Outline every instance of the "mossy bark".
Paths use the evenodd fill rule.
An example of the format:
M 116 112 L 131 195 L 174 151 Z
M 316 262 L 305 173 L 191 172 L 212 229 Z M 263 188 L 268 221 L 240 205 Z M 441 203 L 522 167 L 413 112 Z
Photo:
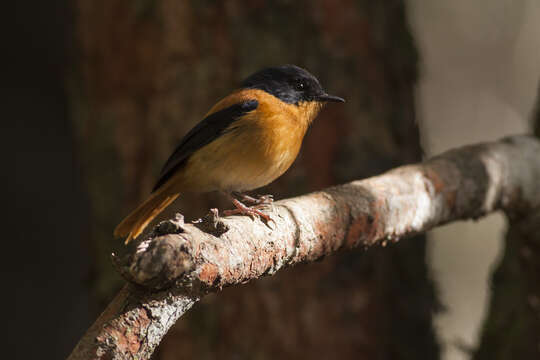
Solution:
M 155 1 L 99 0 L 78 0 L 78 42 L 80 50 L 74 81 L 74 112 L 86 160 L 87 184 L 93 204 L 93 240 L 96 246 L 100 295 L 110 294 L 117 284 L 108 264 L 113 226 L 148 193 L 161 165 L 178 139 L 192 127 L 215 101 L 234 88 L 241 78 L 264 66 L 294 62 L 317 75 L 329 92 L 347 98 L 346 106 L 330 106 L 321 114 L 308 133 L 300 157 L 286 175 L 259 193 L 272 193 L 281 198 L 376 174 L 398 165 L 420 160 L 422 155 L 415 118 L 414 89 L 417 79 L 417 52 L 407 24 L 403 0 L 367 1 L 229 1 L 225 2 L 160 0 Z M 156 359 L 201 358 L 306 358 L 437 359 L 439 354 L 430 319 L 437 305 L 425 262 L 425 242 L 423 238 L 378 249 L 348 253 L 328 258 L 318 264 L 301 266 L 241 288 L 227 289 L 219 297 L 209 296 L 170 331 L 157 352 Z M 229 207 L 215 194 L 182 196 L 173 207 L 190 219 L 204 215 L 209 207 Z

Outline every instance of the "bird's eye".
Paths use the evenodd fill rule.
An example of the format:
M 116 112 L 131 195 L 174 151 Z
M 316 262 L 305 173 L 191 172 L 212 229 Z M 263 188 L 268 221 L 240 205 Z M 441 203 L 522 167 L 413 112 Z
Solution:
M 296 82 L 295 85 L 296 90 L 301 91 L 303 91 L 304 90 L 306 86 L 304 82 L 300 80 Z

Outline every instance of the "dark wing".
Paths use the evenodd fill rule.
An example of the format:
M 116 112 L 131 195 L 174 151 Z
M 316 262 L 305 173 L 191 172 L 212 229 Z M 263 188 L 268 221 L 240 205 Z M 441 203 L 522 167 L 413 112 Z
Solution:
M 188 132 L 164 165 L 162 169 L 157 182 L 152 191 L 156 190 L 168 180 L 175 172 L 178 168 L 184 164 L 191 154 L 219 137 L 227 128 L 230 124 L 245 114 L 256 109 L 258 105 L 258 100 L 246 100 L 246 101 L 236 104 L 216 112 L 209 115 Z

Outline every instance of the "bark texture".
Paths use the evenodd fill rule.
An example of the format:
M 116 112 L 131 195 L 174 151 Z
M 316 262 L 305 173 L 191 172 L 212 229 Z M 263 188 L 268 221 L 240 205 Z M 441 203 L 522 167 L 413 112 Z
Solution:
M 149 359 L 165 333 L 183 313 L 191 308 L 198 298 L 191 296 L 181 295 L 172 291 L 162 292 L 145 292 L 133 286 L 126 285 L 116 296 L 97 320 L 89 329 L 68 358 L 72 360 L 103 359 Z
M 445 153 L 422 164 L 400 167 L 385 174 L 299 197 L 277 202 L 268 212 L 275 221 L 272 226 L 246 217 L 215 218 L 212 214 L 201 222 L 186 225 L 181 217 L 161 223 L 150 237 L 136 246 L 123 260 L 117 260 L 117 265 L 126 278 L 137 286 L 138 291 L 126 289 L 94 325 L 72 353 L 72 360 L 98 354 L 97 358 L 148 358 L 167 330 L 198 298 L 227 286 L 241 284 L 301 262 L 313 262 L 340 250 L 396 241 L 400 238 L 427 231 L 435 226 L 462 219 L 474 219 L 502 208 L 513 220 L 519 219 L 518 234 L 534 234 L 525 238 L 527 254 L 536 256 L 538 228 L 537 211 L 540 207 L 540 143 L 536 138 L 523 136 L 504 139 L 498 142 L 470 146 Z M 532 275 L 525 279 L 533 292 L 528 294 L 529 308 L 538 310 L 538 268 L 532 263 L 528 265 Z
M 422 160 L 414 109 L 414 91 L 417 75 L 417 53 L 408 28 L 403 0 L 230 1 L 124 0 L 77 0 L 77 32 L 80 56 L 73 83 L 74 115 L 85 160 L 85 170 L 93 214 L 91 234 L 96 256 L 95 287 L 99 299 L 109 298 L 121 283 L 110 267 L 111 231 L 119 220 L 148 194 L 161 165 L 180 138 L 203 116 L 212 104 L 232 90 L 244 76 L 264 66 L 291 62 L 307 68 L 320 79 L 327 90 L 347 98 L 346 106 L 329 106 L 319 117 L 308 133 L 299 159 L 286 175 L 261 192 L 288 197 L 377 174 L 402 164 Z M 356 253 L 345 253 L 315 266 L 298 267 L 244 287 L 227 290 L 220 297 L 207 297 L 172 329 L 155 356 L 159 359 L 196 358 L 319 358 L 436 359 L 439 355 L 430 320 L 436 306 L 425 263 L 425 242 L 420 240 L 381 250 L 375 249 L 361 258 Z M 227 207 L 213 195 L 182 196 L 172 209 L 180 209 L 188 220 L 203 216 L 210 207 Z
M 508 211 L 509 226 L 505 240 L 505 248 L 503 256 L 492 277 L 492 295 L 489 308 L 482 332 L 479 346 L 472 357 L 476 360 L 510 360 L 514 359 L 535 360 L 540 358 L 540 207 L 536 207 L 533 211 Z M 536 136 L 540 138 L 540 86 L 536 106 L 532 120 L 532 126 Z

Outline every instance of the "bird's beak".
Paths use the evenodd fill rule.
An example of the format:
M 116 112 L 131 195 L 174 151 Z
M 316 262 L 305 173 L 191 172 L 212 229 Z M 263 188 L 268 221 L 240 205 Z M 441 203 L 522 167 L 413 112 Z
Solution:
M 318 96 L 317 100 L 323 102 L 340 102 L 344 103 L 345 101 L 344 99 L 336 96 L 330 95 L 325 93 L 319 96 Z

